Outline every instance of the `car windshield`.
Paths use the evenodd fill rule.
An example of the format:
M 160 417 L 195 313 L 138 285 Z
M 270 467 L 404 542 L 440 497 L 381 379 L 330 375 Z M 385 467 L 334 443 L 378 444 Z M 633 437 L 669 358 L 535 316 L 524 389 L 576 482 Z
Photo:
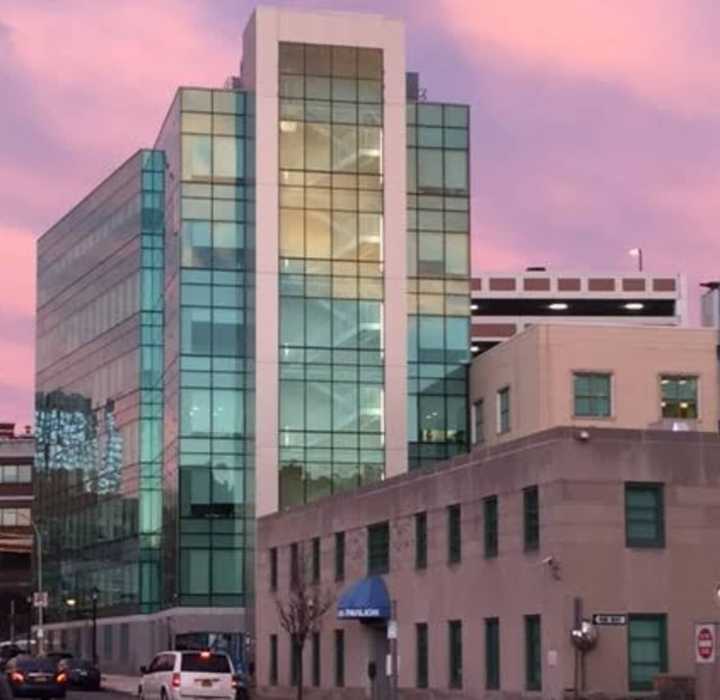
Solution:
M 223 655 L 204 653 L 184 653 L 182 656 L 181 671 L 192 672 L 227 673 L 231 672 L 229 661 L 227 656 Z
M 55 672 L 55 664 L 51 659 L 41 658 L 23 657 L 25 658 L 17 658 L 15 662 L 15 667 L 19 670 L 30 672 L 36 671 L 49 672 Z

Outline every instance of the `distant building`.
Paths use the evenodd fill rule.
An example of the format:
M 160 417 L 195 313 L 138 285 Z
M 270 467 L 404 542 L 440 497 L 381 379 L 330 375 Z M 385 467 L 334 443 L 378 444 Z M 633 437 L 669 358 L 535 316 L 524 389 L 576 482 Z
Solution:
M 33 532 L 31 525 L 31 510 L 33 499 L 33 471 L 35 444 L 34 438 L 29 428 L 18 434 L 13 423 L 0 423 L 0 642 L 13 636 L 26 638 L 30 623 L 28 599 L 33 590 L 33 568 L 32 564 Z
M 693 623 L 715 619 L 720 552 L 716 546 L 720 493 L 716 335 L 712 330 L 657 327 L 536 325 L 473 359 L 470 396 L 474 403 L 474 450 L 435 468 L 391 478 L 351 494 L 341 495 L 259 519 L 256 585 L 257 681 L 262 693 L 282 695 L 293 685 L 291 643 L 279 622 L 277 603 L 287 604 L 292 571 L 303 565 L 336 602 L 306 647 L 304 677 L 311 688 L 308 697 L 357 698 L 387 691 L 388 622 L 395 612 L 403 698 L 429 698 L 428 692 L 461 698 L 537 696 L 556 699 L 574 691 L 584 696 L 623 697 L 652 690 L 655 675 L 694 675 Z M 598 615 L 598 642 L 579 666 L 569 632 Z M 371 663 L 378 672 L 372 680 L 367 672 Z
M 495 273 L 482 273 L 474 276 L 472 282 L 472 321 L 471 332 L 473 353 L 482 352 L 534 324 L 551 322 L 576 324 L 603 323 L 641 325 L 660 325 L 683 326 L 687 324 L 688 307 L 686 278 L 682 275 L 667 276 L 649 273 L 608 274 L 574 273 L 549 271 L 542 268 L 528 268 L 525 272 L 511 274 Z
M 701 284 L 706 290 L 701 297 L 701 322 L 703 326 L 720 329 L 720 281 L 714 281 Z
M 717 432 L 719 415 L 719 368 L 716 354 L 717 334 L 709 329 L 630 326 L 544 325 L 533 326 L 475 358 L 471 370 L 472 444 L 491 444 L 515 439 L 558 425 Z
M 403 22 L 374 14 L 309 12 L 260 6 L 253 14 L 244 33 L 241 73 L 222 88 L 179 87 L 153 146 L 135 153 L 43 235 L 38 242 L 37 417 L 39 481 L 36 513 L 48 533 L 44 548 L 50 597 L 48 641 L 88 654 L 87 612 L 97 588 L 101 663 L 106 670 L 133 672 L 160 648 L 217 633 L 244 650 L 251 634 L 256 514 L 271 513 L 441 461 L 468 450 L 469 280 L 469 106 L 426 101 L 415 80 L 406 81 Z

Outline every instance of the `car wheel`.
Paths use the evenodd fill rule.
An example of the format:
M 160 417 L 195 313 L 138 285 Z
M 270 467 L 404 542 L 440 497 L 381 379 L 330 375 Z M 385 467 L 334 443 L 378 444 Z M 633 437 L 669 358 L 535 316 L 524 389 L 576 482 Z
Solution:
M 168 700 L 167 694 L 165 689 L 163 688 L 161 691 L 161 700 Z

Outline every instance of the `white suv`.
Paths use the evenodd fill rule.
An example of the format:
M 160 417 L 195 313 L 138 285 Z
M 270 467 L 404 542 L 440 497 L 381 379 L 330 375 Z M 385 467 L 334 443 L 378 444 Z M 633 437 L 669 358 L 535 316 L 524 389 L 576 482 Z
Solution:
M 139 700 L 188 700 L 192 699 L 205 700 L 235 700 L 239 681 L 234 672 L 232 661 L 227 654 L 207 651 L 166 651 L 156 655 L 149 667 L 140 667 L 142 676 L 138 690 Z

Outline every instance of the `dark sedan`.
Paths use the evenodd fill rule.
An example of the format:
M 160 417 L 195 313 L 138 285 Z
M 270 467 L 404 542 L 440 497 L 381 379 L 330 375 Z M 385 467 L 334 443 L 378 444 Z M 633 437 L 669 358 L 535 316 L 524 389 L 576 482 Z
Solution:
M 70 687 L 92 690 L 99 690 L 101 685 L 101 674 L 99 668 L 90 661 L 85 659 L 73 658 L 68 658 L 60 661 L 57 666 L 58 670 L 67 674 L 68 679 L 68 683 Z
M 66 694 L 67 680 L 67 673 L 58 670 L 55 663 L 49 659 L 21 655 L 10 660 L 6 665 L 5 674 L 12 693 L 14 697 L 51 698 L 64 698 Z

